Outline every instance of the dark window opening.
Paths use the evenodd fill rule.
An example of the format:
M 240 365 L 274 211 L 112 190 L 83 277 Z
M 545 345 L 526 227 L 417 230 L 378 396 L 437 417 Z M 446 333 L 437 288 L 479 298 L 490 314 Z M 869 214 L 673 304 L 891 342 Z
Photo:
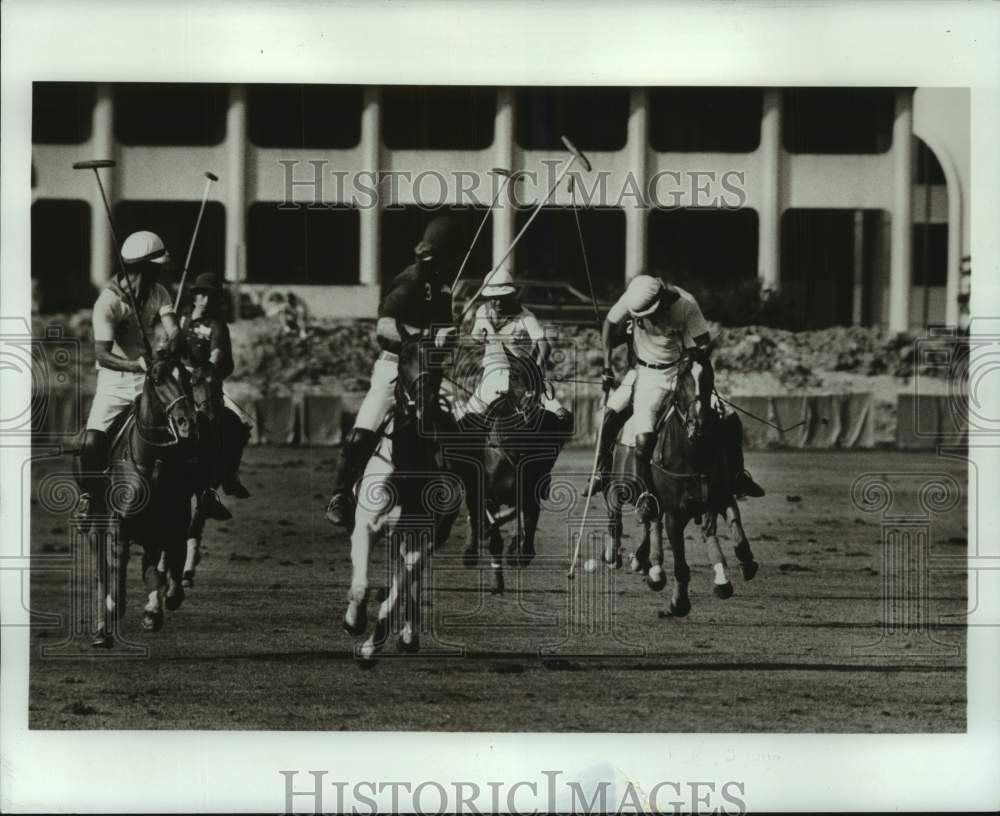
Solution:
M 172 145 L 201 146 L 218 144 L 224 139 L 226 131 L 226 114 L 228 103 L 228 87 L 215 84 L 146 83 L 132 83 L 115 85 L 114 124 L 115 137 L 121 144 L 129 145 L 168 146 Z
M 719 291 L 757 278 L 758 236 L 758 219 L 756 211 L 749 209 L 731 210 L 709 209 L 680 209 L 676 210 L 654 210 L 649 213 L 647 248 L 647 263 L 650 269 L 663 273 L 666 279 L 690 291 L 698 298 L 698 290 Z
M 590 292 L 573 209 L 550 207 L 541 210 L 515 249 L 515 274 L 522 279 L 567 282 L 589 298 Z M 618 208 L 589 208 L 578 211 L 595 292 L 599 300 L 613 300 L 621 293 L 625 279 L 625 213 Z M 515 227 L 520 231 L 532 210 L 518 210 Z
M 248 220 L 247 281 L 253 283 L 277 284 L 355 285 L 359 283 L 360 251 L 360 220 L 358 211 L 346 207 L 279 209 L 280 202 L 259 202 L 250 206 Z
M 916 163 L 915 184 L 943 185 L 947 183 L 942 166 L 934 152 L 918 137 L 914 137 L 916 144 Z
M 781 223 L 781 289 L 801 318 L 803 329 L 853 324 L 856 287 L 862 299 L 859 323 L 867 323 L 875 312 L 873 302 L 881 295 L 873 290 L 881 279 L 882 266 L 880 246 L 883 239 L 883 217 L 879 211 L 865 211 L 860 223 L 861 233 L 856 232 L 855 211 L 834 209 L 795 209 L 784 212 Z M 862 265 L 860 271 L 855 268 L 855 257 L 860 257 Z
M 248 90 L 248 132 L 251 143 L 264 148 L 296 148 L 347 149 L 355 147 L 359 143 L 361 135 L 361 114 L 363 103 L 363 89 L 358 86 L 279 84 L 251 85 Z
M 786 150 L 795 153 L 841 154 L 877 154 L 889 150 L 892 144 L 895 92 L 891 89 L 855 88 L 810 88 L 785 90 L 783 106 L 783 141 Z
M 522 148 L 532 150 L 564 150 L 560 136 L 565 135 L 581 150 L 612 151 L 623 149 L 627 141 L 627 126 L 630 104 L 629 90 L 619 88 L 527 88 L 518 90 L 516 97 L 516 117 L 517 141 Z
M 32 142 L 42 144 L 78 144 L 88 141 L 91 135 L 93 114 L 96 98 L 96 86 L 91 83 L 57 82 L 34 82 L 32 88 Z
M 437 87 L 415 86 L 385 88 L 382 92 L 382 114 L 383 142 L 388 149 L 407 149 L 478 150 L 486 149 L 492 144 L 496 106 L 496 89 L 473 87 Z
M 657 88 L 649 90 L 649 132 L 651 148 L 660 152 L 722 152 L 743 153 L 755 151 L 759 145 L 763 100 L 762 91 L 756 89 L 734 88 L 686 88 Z
M 78 200 L 42 200 L 35 201 L 31 208 L 31 278 L 37 282 L 39 298 L 38 308 L 41 313 L 67 312 L 92 307 L 97 293 L 90 280 L 91 224 L 91 208 L 87 202 Z
M 164 265 L 159 282 L 174 294 L 179 284 L 200 206 L 200 201 L 156 201 L 126 200 L 115 205 L 115 225 L 119 240 L 124 241 L 133 231 L 146 230 L 154 232 L 162 239 L 170 256 L 170 261 Z M 225 208 L 220 202 L 208 202 L 200 226 L 188 274 L 186 286 L 190 285 L 198 274 L 209 272 L 224 280 L 225 252 Z M 112 271 L 119 269 L 117 260 L 112 258 Z
M 913 279 L 911 283 L 915 286 L 945 286 L 947 281 L 948 224 L 914 224 L 912 239 Z
M 443 208 L 430 211 L 412 205 L 404 207 L 393 207 L 383 211 L 380 250 L 381 263 L 380 280 L 383 286 L 414 262 L 414 248 L 420 240 L 426 226 L 433 218 L 444 215 L 451 215 L 460 222 L 462 229 L 461 258 L 465 254 L 486 211 L 483 207 Z M 463 272 L 463 278 L 482 278 L 490 271 L 492 262 L 492 217 L 486 222 Z

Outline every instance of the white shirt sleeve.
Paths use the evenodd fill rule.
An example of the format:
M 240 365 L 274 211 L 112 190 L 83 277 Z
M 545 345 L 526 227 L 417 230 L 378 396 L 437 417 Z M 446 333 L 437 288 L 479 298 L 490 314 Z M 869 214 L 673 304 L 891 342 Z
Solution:
M 473 337 L 478 338 L 485 332 L 488 336 L 494 333 L 492 325 L 488 317 L 488 304 L 482 304 L 476 311 L 471 333 Z
M 165 287 L 160 284 L 156 284 L 151 296 L 156 298 L 157 314 L 162 317 L 168 314 L 174 314 L 173 304 L 169 294 Z
M 543 327 L 536 317 L 529 309 L 522 308 L 522 320 L 525 330 L 532 341 L 537 342 L 545 338 L 545 332 Z
M 606 316 L 606 320 L 611 323 L 616 325 L 622 322 L 630 314 L 623 295 L 615 303 L 611 308 Z
M 110 342 L 114 341 L 114 335 L 116 318 L 114 314 L 114 304 L 116 299 L 113 292 L 106 288 L 99 296 L 95 304 L 92 315 L 92 329 L 95 342 Z
M 686 305 L 685 314 L 685 328 L 686 340 L 693 346 L 695 339 L 704 334 L 710 334 L 710 329 L 697 303 L 692 299 L 683 299 Z

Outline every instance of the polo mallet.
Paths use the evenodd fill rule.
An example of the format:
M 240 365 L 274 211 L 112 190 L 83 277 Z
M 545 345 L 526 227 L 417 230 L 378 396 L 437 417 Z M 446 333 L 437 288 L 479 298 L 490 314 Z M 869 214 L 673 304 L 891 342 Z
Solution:
M 179 307 L 184 287 L 200 226 L 207 202 L 210 187 L 213 182 L 218 181 L 218 176 L 211 172 L 205 171 L 206 182 L 199 211 L 187 254 L 177 294 L 175 300 L 174 307 L 175 313 Z
M 485 278 L 475 295 L 469 300 L 460 317 L 461 322 L 480 296 L 492 277 L 504 264 L 512 254 L 517 244 L 530 225 L 553 194 L 574 163 L 579 160 L 586 170 L 590 171 L 592 167 L 588 159 L 570 141 L 566 136 L 562 136 L 561 140 L 571 155 L 563 166 L 554 182 L 549 188 L 546 194 L 538 203 L 530 216 L 515 237 L 504 255 Z
M 512 178 L 516 181 L 520 178 L 507 169 L 497 167 L 491 169 L 488 173 L 504 177 L 494 196 L 489 208 L 483 217 L 454 279 L 451 287 L 453 292 L 468 262 L 488 219 L 495 208 L 507 184 Z
M 152 357 L 152 349 L 140 316 L 137 299 L 129 277 L 126 271 L 124 261 L 121 254 L 121 246 L 118 240 L 108 199 L 98 170 L 102 168 L 113 168 L 117 163 L 113 160 L 87 160 L 73 163 L 72 168 L 78 170 L 93 170 L 101 194 L 108 220 L 111 234 L 115 247 L 115 252 L 120 270 L 132 308 L 134 317 L 138 326 L 143 343 L 145 353 L 147 357 Z
M 588 495 L 586 502 L 570 566 L 566 577 L 571 580 L 575 578 L 575 569 L 579 556 L 583 536 L 591 502 Z M 587 485 L 588 492 L 596 475 L 600 452 L 600 430 L 603 426 L 609 394 L 606 390 L 601 407 L 601 417 L 598 427 L 598 431 L 590 476 Z

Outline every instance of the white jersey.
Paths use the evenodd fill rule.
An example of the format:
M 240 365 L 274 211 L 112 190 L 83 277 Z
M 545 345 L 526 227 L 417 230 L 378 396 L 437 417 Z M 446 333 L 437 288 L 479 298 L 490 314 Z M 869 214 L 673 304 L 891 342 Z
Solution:
M 653 314 L 639 318 L 633 318 L 633 336 L 636 355 L 639 360 L 654 365 L 670 364 L 676 362 L 685 348 L 695 346 L 695 339 L 709 332 L 709 328 L 694 297 L 685 290 L 672 285 L 666 287 L 665 296 L 674 291 L 678 296 L 669 307 L 657 309 Z M 631 316 L 622 296 L 612 307 L 607 316 L 608 323 L 618 324 Z
M 95 342 L 113 341 L 112 351 L 115 355 L 132 360 L 138 359 L 142 352 L 142 341 L 130 304 L 115 286 L 108 285 L 100 294 L 95 304 L 92 315 L 93 334 Z M 142 308 L 142 324 L 152 342 L 160 318 L 174 312 L 170 295 L 162 285 L 154 284 Z
M 506 360 L 506 352 L 521 358 L 531 358 L 535 343 L 545 338 L 544 329 L 532 312 L 522 306 L 519 312 L 512 315 L 497 314 L 488 304 L 483 304 L 477 310 L 472 330 L 473 337 L 479 338 L 485 334 L 486 348 L 483 366 L 488 368 L 491 364 L 503 364 Z

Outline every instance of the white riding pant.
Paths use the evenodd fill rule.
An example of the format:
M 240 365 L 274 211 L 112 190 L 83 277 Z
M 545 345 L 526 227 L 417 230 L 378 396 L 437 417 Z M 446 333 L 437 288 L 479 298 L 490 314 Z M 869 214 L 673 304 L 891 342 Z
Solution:
M 395 389 L 398 372 L 398 355 L 383 350 L 373 366 L 369 389 L 358 411 L 354 425 L 356 429 L 375 431 L 380 427 L 395 403 Z
M 107 432 L 116 418 L 128 409 L 143 390 L 145 374 L 138 372 L 122 372 L 104 368 L 98 368 L 96 389 L 86 426 L 87 430 Z
M 607 409 L 612 410 L 619 414 L 625 411 L 632 402 L 633 398 L 634 386 L 636 379 L 636 370 L 633 368 L 627 372 L 620 385 L 609 394 L 607 402 Z
M 639 365 L 636 369 L 632 423 L 635 436 L 653 432 L 661 409 L 672 394 L 676 385 L 677 367 L 673 366 L 664 370 L 658 370 Z

